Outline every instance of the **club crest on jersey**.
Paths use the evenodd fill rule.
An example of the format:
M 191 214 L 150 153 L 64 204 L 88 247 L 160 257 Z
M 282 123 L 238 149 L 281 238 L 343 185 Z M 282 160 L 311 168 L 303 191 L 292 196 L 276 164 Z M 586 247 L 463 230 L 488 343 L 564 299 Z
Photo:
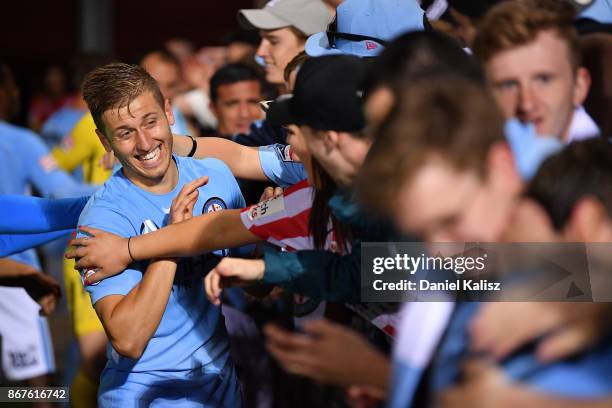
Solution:
M 220 211 L 225 209 L 228 207 L 222 199 L 217 197 L 213 197 L 213 198 L 208 199 L 205 203 L 203 207 L 202 214 L 203 214 Z
M 277 213 L 284 210 L 284 196 L 280 195 L 261 202 L 261 203 L 255 205 L 248 210 L 248 218 L 252 221 Z
M 154 231 L 158 230 L 160 228 L 151 220 L 147 219 L 141 224 L 140 231 L 140 235 L 145 234 Z
M 283 146 L 285 145 L 279 145 L 277 146 L 276 147 L 277 153 L 281 160 L 285 162 L 292 162 L 294 161 L 293 156 L 293 152 L 291 146 L 289 145 Z
M 87 287 L 88 286 L 95 286 L 99 284 L 99 282 L 92 283 L 89 279 L 90 278 L 98 271 L 96 270 L 88 269 L 90 270 L 82 270 L 81 273 L 81 279 L 83 286 Z

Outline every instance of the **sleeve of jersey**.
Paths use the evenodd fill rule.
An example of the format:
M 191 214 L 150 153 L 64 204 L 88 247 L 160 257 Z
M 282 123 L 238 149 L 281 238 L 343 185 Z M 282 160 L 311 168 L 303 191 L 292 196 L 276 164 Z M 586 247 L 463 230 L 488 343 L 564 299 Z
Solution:
M 0 196 L 0 213 L 8 215 L 0 218 L 0 234 L 35 234 L 76 228 L 80 214 L 88 200 L 88 197 L 57 199 L 49 199 L 26 196 L 7 195 L 5 196 Z
M 95 284 L 85 286 L 86 291 L 90 294 L 91 298 L 92 304 L 109 295 L 120 295 L 125 296 L 140 282 L 142 275 L 141 271 L 146 269 L 145 261 L 130 265 L 130 267 L 117 275 L 107 278 Z M 137 234 L 129 220 L 117 211 L 113 209 L 101 207 L 97 207 L 85 210 L 79 221 L 79 225 L 94 227 L 125 237 L 133 236 Z M 87 271 L 80 271 L 82 282 Z M 88 236 L 79 230 L 77 237 Z
M 281 195 L 264 201 L 244 209 L 241 213 L 241 220 L 243 224 L 249 231 L 263 240 L 282 248 L 303 248 L 311 245 L 308 235 L 308 223 L 309 207 L 303 205 L 310 202 L 307 197 L 302 200 L 298 198 Z M 311 190 L 305 189 L 306 193 Z
M 299 182 L 307 177 L 303 164 L 292 160 L 290 152 L 290 146 L 278 144 L 259 147 L 259 154 L 260 164 L 263 171 L 267 178 L 276 184 L 284 188 Z
M 265 269 L 264 282 L 280 286 L 287 290 L 314 298 L 334 302 L 355 302 L 360 300 L 360 269 L 361 261 L 360 244 L 354 241 L 352 253 L 345 255 L 340 255 L 324 250 L 308 250 L 292 252 L 282 252 L 266 250 L 264 254 Z
M 22 234 L 0 235 L 0 257 L 6 257 L 46 243 L 67 235 L 71 233 L 74 229 L 68 229 L 48 232 L 44 233 L 28 234 Z
M 77 182 L 68 174 L 58 168 L 57 163 L 44 144 L 34 135 L 24 134 L 24 149 L 21 153 L 21 157 L 27 161 L 29 180 L 33 183 L 43 196 L 58 198 L 75 197 L 93 194 L 98 187 Z

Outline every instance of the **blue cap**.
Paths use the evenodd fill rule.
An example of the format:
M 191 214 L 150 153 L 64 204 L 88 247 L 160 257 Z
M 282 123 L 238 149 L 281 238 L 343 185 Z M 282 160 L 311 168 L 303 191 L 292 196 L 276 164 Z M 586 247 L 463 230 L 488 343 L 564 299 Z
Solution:
M 319 32 L 309 37 L 305 46 L 306 53 L 311 56 L 346 54 L 362 57 L 373 57 L 379 54 L 384 48 L 385 43 L 407 31 L 424 31 L 424 12 L 420 7 L 416 0 L 346 0 L 337 7 L 336 28 L 329 27 L 327 32 Z
M 588 18 L 599 22 L 605 24 L 612 24 L 612 1 L 608 0 L 602 0 L 586 1 L 575 1 L 575 3 L 585 3 L 584 9 L 580 12 L 579 17 L 584 18 Z
M 535 127 L 532 123 L 523 123 L 514 118 L 507 121 L 504 128 L 506 137 L 512 151 L 515 163 L 522 179 L 528 181 L 532 179 L 543 161 L 563 148 L 563 144 L 556 138 L 552 137 L 538 136 Z

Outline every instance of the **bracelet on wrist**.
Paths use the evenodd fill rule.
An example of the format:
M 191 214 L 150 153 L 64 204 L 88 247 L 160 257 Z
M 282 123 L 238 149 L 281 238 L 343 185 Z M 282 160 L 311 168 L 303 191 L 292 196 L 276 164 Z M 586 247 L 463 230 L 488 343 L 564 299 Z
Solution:
M 131 252 L 130 243 L 132 237 L 129 237 L 128 240 L 127 245 L 128 249 L 128 253 L 132 262 L 136 262 L 136 261 L 133 256 Z
M 192 142 L 192 147 L 190 151 L 187 156 L 188 157 L 193 157 L 196 151 L 197 147 L 197 143 L 194 137 L 188 135 Z

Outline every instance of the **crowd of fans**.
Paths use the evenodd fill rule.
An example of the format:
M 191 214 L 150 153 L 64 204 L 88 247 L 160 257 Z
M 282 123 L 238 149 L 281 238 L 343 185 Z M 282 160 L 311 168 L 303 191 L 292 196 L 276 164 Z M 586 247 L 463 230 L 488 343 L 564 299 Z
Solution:
M 73 61 L 71 81 L 59 66 L 48 67 L 42 90 L 29 101 L 28 128 L 12 125 L 21 98 L 9 65 L 0 62 L 0 209 L 0 379 L 3 385 L 70 386 L 70 404 L 76 407 L 204 406 L 209 407 L 378 406 L 401 407 L 612 407 L 612 279 L 607 277 L 612 260 L 605 246 L 612 241 L 612 106 L 611 102 L 612 0 L 564 0 L 270 0 L 263 8 L 237 10 L 237 28 L 221 46 L 195 48 L 188 40 L 172 39 L 128 62 L 101 55 L 83 55 Z M 491 302 L 448 296 L 439 301 L 364 302 L 363 269 L 369 242 L 394 255 L 400 242 L 434 244 L 455 243 L 594 245 L 583 274 L 602 268 L 603 274 L 583 292 L 550 303 L 528 298 Z M 79 353 L 62 376 L 57 375 L 47 317 L 64 295 Z M 62 248 L 64 278 L 45 272 L 34 248 L 58 239 Z M 518 280 L 512 273 L 503 282 Z

